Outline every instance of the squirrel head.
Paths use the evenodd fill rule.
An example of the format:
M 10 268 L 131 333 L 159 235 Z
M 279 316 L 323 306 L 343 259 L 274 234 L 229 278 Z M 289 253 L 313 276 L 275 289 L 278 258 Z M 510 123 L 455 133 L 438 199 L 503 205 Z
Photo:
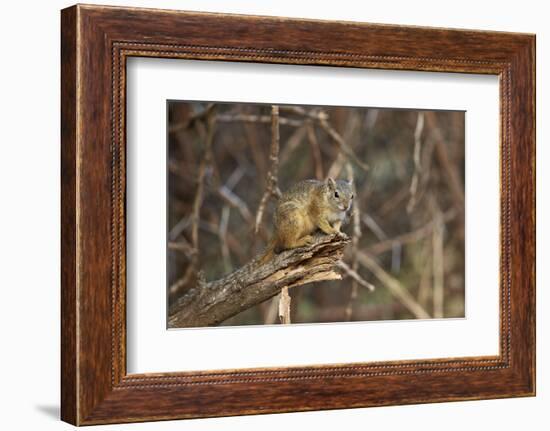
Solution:
M 336 211 L 346 212 L 350 210 L 354 197 L 354 189 L 353 180 L 349 181 L 345 180 L 335 180 L 329 176 L 326 181 L 326 201 L 330 208 Z

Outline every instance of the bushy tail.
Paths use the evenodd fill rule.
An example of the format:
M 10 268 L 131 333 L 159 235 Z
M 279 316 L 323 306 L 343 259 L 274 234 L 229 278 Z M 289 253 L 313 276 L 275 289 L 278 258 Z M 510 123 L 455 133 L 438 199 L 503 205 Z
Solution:
M 258 260 L 258 263 L 262 265 L 266 264 L 268 261 L 272 259 L 275 255 L 276 238 L 272 237 L 267 246 L 264 252 Z

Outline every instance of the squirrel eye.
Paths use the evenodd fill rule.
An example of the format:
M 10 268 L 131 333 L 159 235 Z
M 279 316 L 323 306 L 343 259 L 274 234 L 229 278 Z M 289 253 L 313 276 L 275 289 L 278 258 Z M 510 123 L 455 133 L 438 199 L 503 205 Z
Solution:
M 354 198 L 354 194 L 352 194 L 351 197 L 352 200 Z
M 338 198 L 339 196 L 338 192 L 335 192 L 334 195 L 335 198 Z

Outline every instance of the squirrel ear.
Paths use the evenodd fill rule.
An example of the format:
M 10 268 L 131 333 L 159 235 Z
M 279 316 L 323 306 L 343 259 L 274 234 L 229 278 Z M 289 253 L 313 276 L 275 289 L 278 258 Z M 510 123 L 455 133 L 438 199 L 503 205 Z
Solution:
M 333 178 L 329 177 L 328 177 L 326 181 L 327 184 L 330 189 L 335 190 L 336 188 L 336 184 Z

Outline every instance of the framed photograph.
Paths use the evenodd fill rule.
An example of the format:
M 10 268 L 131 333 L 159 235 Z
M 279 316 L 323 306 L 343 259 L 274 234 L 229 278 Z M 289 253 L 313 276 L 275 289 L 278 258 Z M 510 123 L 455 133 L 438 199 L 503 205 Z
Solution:
M 535 395 L 535 35 L 80 5 L 63 10 L 61 31 L 62 69 L 62 420 L 80 425 L 528 396 Z

